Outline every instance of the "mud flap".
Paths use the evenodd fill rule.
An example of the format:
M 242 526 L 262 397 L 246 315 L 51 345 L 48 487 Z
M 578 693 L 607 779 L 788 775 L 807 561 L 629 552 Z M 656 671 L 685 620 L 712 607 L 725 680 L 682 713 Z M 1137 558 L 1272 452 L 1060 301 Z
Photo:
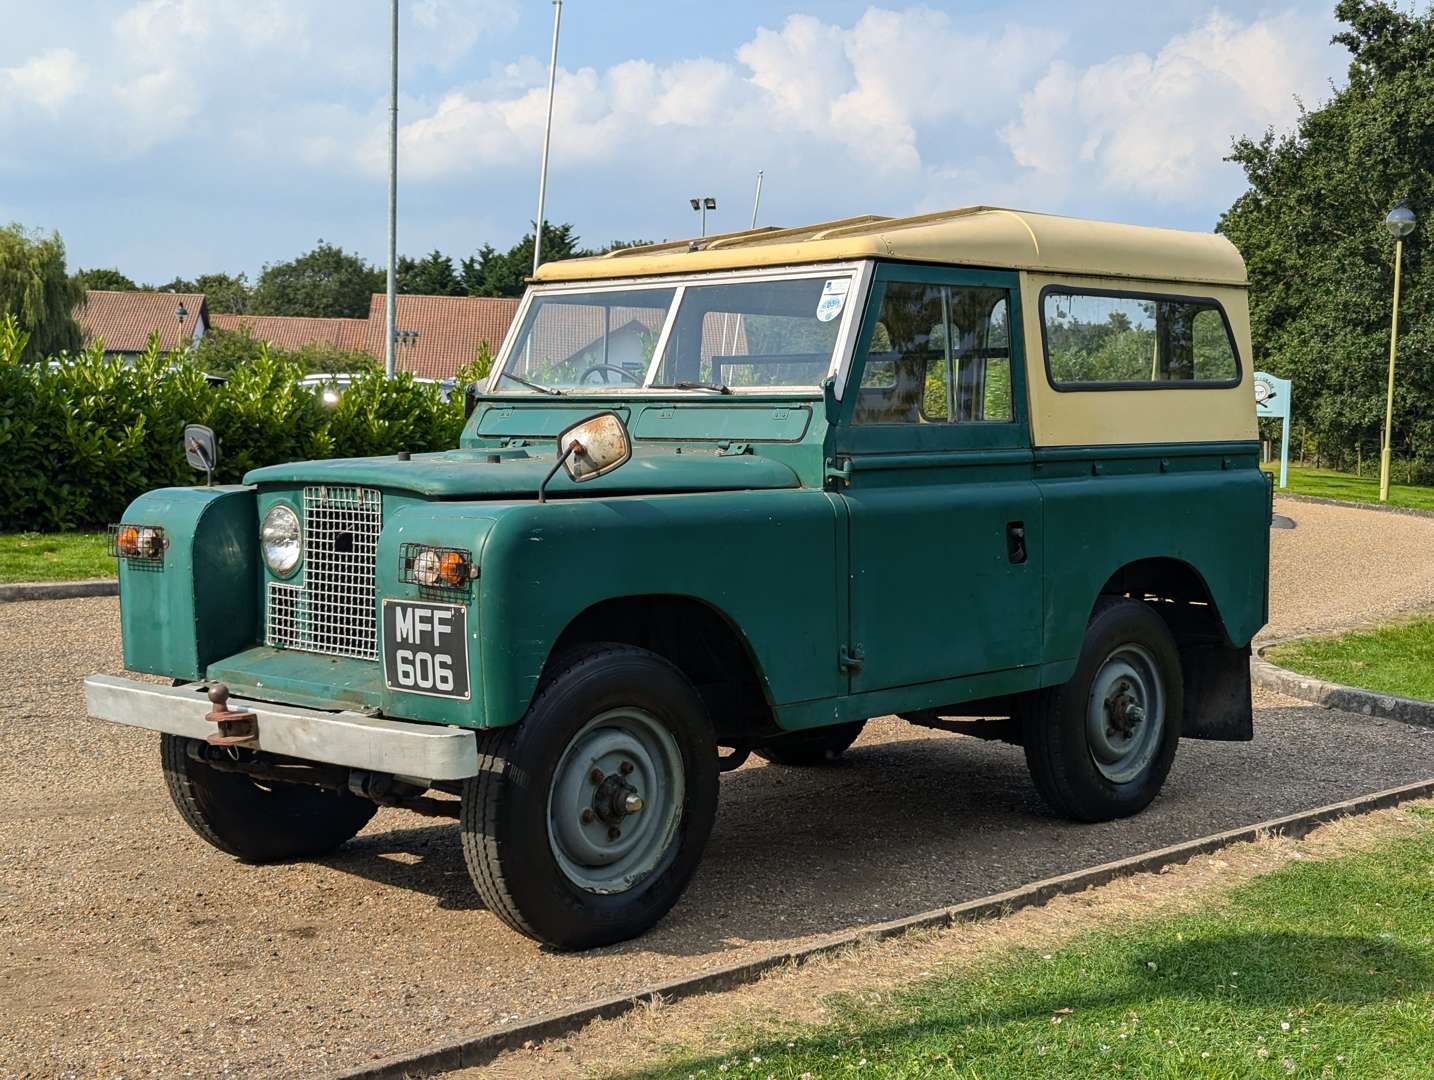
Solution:
M 1239 647 L 1210 643 L 1191 643 L 1180 649 L 1184 678 L 1184 714 L 1182 720 L 1182 737 L 1226 741 L 1250 741 L 1253 737 L 1253 719 L 1249 645 Z

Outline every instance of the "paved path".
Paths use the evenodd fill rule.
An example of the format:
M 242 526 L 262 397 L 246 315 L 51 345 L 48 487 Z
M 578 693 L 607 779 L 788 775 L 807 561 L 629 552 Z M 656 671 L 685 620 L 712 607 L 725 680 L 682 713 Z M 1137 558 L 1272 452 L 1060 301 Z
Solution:
M 720 817 L 703 866 L 685 900 L 657 930 L 636 942 L 579 956 L 552 954 L 509 932 L 480 907 L 469 885 L 453 827 L 388 810 L 339 855 L 321 862 L 246 869 L 206 846 L 179 823 L 162 788 L 154 736 L 92 723 L 84 717 L 79 680 L 93 670 L 120 670 L 114 599 L 0 606 L 0 942 L 0 1074 L 299 1074 L 422 1046 L 450 1035 L 734 961 L 827 932 L 959 901 L 1153 847 L 1434 775 L 1434 732 L 1334 713 L 1266 695 L 1257 698 L 1257 739 L 1252 744 L 1183 743 L 1163 798 L 1135 820 L 1080 827 L 1052 819 L 1033 794 L 1019 749 L 916 729 L 892 719 L 872 723 L 845 766 L 825 772 L 754 764 L 724 778 Z M 1276 632 L 1332 627 L 1434 598 L 1433 521 L 1288 502 L 1280 507 L 1300 528 L 1274 532 Z

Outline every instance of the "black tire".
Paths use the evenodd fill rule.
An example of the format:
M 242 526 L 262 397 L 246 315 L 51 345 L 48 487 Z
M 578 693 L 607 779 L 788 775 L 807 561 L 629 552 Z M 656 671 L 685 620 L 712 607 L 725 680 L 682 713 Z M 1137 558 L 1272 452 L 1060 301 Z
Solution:
M 345 792 L 338 793 L 307 785 L 280 783 L 262 786 L 243 774 L 217 770 L 188 756 L 188 745 L 198 740 L 163 733 L 160 745 L 162 767 L 169 792 L 182 818 L 196 834 L 215 847 L 246 862 L 261 863 L 326 854 L 355 836 L 376 813 L 377 804 Z
M 1024 749 L 1031 776 L 1043 799 L 1056 814 L 1078 821 L 1099 822 L 1132 815 L 1144 809 L 1157 796 L 1169 772 L 1179 742 L 1183 703 L 1182 669 L 1176 644 L 1164 620 L 1147 604 L 1122 598 L 1105 598 L 1097 606 L 1090 621 L 1074 675 L 1068 683 L 1030 695 L 1022 719 Z M 1149 716 L 1133 723 L 1123 714 L 1131 702 L 1155 699 L 1149 688 L 1143 698 L 1121 682 L 1120 665 L 1130 662 L 1138 673 L 1149 667 L 1148 681 L 1159 680 L 1160 714 L 1158 731 L 1142 729 Z M 1100 762 L 1097 751 L 1111 755 L 1111 742 L 1130 748 L 1125 762 Z M 1124 731 L 1106 725 L 1107 743 L 1098 747 L 1091 729 L 1097 723 L 1123 725 Z M 1133 683 L 1138 691 L 1143 684 L 1137 672 Z M 1093 701 L 1101 693 L 1101 705 Z
M 769 762 L 792 767 L 818 766 L 832 764 L 857 740 L 865 725 L 865 720 L 852 723 L 822 727 L 781 736 L 773 742 L 756 748 L 755 753 Z
M 697 691 L 677 668 L 652 652 L 624 645 L 602 645 L 563 657 L 539 691 L 522 721 L 513 727 L 479 733 L 479 774 L 465 782 L 462 806 L 462 846 L 474 886 L 489 909 L 513 929 L 558 949 L 584 949 L 625 941 L 651 928 L 669 911 L 684 890 L 699 861 L 715 817 L 718 788 L 717 752 L 712 726 Z M 557 832 L 563 825 L 548 825 L 562 791 L 571 779 L 569 750 L 604 729 L 604 718 L 624 710 L 636 712 L 674 754 L 670 801 L 644 791 L 660 821 L 669 823 L 646 846 L 649 862 L 617 891 L 595 891 L 574 880 L 573 862 L 564 863 Z M 644 820 L 634 819 L 633 836 L 646 827 Z M 642 784 L 643 770 L 623 774 Z

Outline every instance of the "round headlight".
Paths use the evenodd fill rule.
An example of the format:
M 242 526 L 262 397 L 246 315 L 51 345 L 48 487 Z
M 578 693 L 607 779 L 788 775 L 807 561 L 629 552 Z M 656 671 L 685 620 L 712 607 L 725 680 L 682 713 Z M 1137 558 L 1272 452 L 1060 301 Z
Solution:
M 261 528 L 261 547 L 264 559 L 270 570 L 279 575 L 286 576 L 295 570 L 301 558 L 301 532 L 297 514 L 285 504 L 275 504 L 265 516 Z
M 431 549 L 423 549 L 414 560 L 413 569 L 415 579 L 421 584 L 427 586 L 433 586 L 439 583 L 441 572 L 441 565 L 438 553 Z

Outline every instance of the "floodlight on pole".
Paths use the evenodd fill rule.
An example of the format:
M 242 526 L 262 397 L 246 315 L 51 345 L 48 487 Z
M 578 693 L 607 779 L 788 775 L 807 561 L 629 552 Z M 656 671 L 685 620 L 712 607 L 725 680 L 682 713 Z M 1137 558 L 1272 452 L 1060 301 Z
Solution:
M 706 211 L 717 209 L 717 203 L 714 197 L 708 196 L 689 199 L 692 209 L 700 214 L 701 228 L 700 236 L 705 237 L 706 233 Z
M 542 235 L 544 220 L 544 206 L 554 99 L 556 67 L 562 4 L 562 0 L 553 0 L 555 10 L 551 51 L 546 119 L 540 170 L 537 217 L 534 238 L 533 273 L 537 272 L 541 259 Z
M 1415 214 L 1408 207 L 1405 200 L 1400 200 L 1385 218 L 1384 225 L 1395 240 L 1394 278 L 1389 361 L 1388 365 L 1386 411 L 1381 452 L 1380 483 L 1380 502 L 1388 502 L 1392 452 L 1392 426 L 1401 278 L 1402 246 L 1404 239 L 1414 231 L 1417 221 Z

